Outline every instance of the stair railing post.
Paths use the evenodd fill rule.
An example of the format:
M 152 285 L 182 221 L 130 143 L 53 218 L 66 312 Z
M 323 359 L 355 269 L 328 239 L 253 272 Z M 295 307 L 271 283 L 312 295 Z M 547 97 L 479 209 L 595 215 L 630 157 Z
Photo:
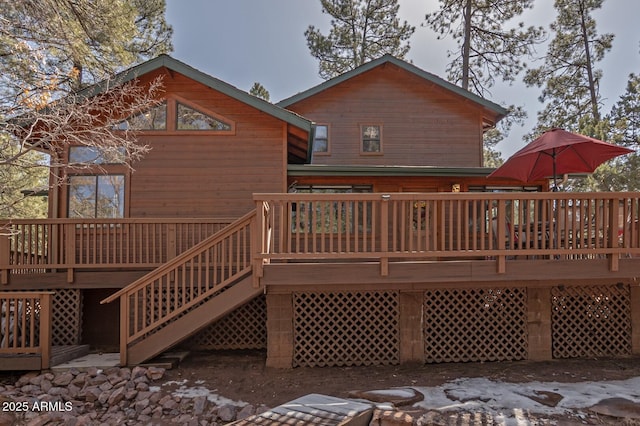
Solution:
M 609 199 L 610 206 L 608 227 L 607 244 L 610 251 L 608 255 L 609 257 L 609 267 L 610 271 L 619 271 L 619 247 L 618 241 L 619 219 L 619 200 L 616 196 L 616 198 Z
M 128 348 L 129 326 L 129 295 L 126 293 L 120 296 L 120 365 L 123 367 L 128 365 Z

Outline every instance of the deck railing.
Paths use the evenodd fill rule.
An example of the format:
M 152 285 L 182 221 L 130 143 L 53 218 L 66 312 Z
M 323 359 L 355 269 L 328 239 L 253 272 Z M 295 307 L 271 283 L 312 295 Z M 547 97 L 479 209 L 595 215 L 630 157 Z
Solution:
M 200 219 L 133 219 L 68 219 L 16 220 L 0 222 L 0 279 L 2 283 L 7 283 L 9 270 L 13 273 L 33 273 L 46 272 L 56 268 L 68 270 L 70 282 L 73 278 L 73 270 L 77 268 L 103 268 L 156 267 L 175 257 L 189 248 L 220 230 L 234 220 L 230 218 Z
M 640 193 L 433 193 L 307 194 L 255 194 L 262 236 L 257 256 L 269 261 L 287 260 L 348 259 L 380 259 L 384 275 L 390 260 L 468 258 L 497 259 L 499 272 L 504 272 L 506 259 L 513 256 L 577 259 L 599 257 L 609 257 L 611 270 L 617 270 L 619 257 L 640 255 Z
M 170 322 L 240 278 L 250 273 L 253 260 L 251 255 L 252 239 L 252 231 L 256 225 L 255 219 L 256 213 L 252 211 L 213 236 L 199 243 L 170 261 L 134 282 L 101 302 L 107 304 L 120 298 L 121 356 L 127 353 L 127 346 Z M 127 362 L 126 355 L 122 362 Z
M 0 356 L 36 355 L 41 357 L 41 369 L 49 368 L 51 349 L 51 296 L 54 292 L 0 292 Z

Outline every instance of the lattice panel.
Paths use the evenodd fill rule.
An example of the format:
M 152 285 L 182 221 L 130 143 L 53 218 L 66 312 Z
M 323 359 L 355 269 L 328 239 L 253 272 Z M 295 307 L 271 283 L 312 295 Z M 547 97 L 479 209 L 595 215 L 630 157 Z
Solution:
M 571 287 L 552 287 L 552 354 L 554 358 L 609 357 L 614 356 L 630 355 L 632 350 L 631 309 L 629 285 L 603 285 L 599 286 Z
M 363 292 L 293 293 L 293 321 L 294 345 L 293 366 L 345 366 L 368 365 L 387 365 L 399 363 L 399 296 L 397 291 L 386 291 L 376 292 Z
M 243 305 L 201 331 L 188 341 L 185 346 L 192 349 L 215 350 L 240 349 L 266 349 L 267 345 L 266 308 L 266 296 L 260 296 Z
M 75 345 L 80 344 L 82 332 L 82 292 L 78 289 L 56 289 L 52 301 L 52 345 L 56 346 L 63 345 Z
M 520 360 L 528 358 L 527 295 L 525 288 L 478 288 L 476 289 L 452 289 L 432 290 L 425 292 L 423 314 L 425 359 L 427 363 L 482 361 Z

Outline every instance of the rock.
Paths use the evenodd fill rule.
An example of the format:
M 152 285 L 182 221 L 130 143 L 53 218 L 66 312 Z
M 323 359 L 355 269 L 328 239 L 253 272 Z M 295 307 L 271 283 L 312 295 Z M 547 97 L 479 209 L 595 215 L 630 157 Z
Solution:
M 412 405 L 424 399 L 424 395 L 416 390 L 411 388 L 398 388 L 396 389 L 363 391 L 352 391 L 348 393 L 348 398 L 359 399 L 363 399 L 374 402 L 389 402 L 396 406 L 401 406 Z
M 54 386 L 67 386 L 74 378 L 73 374 L 70 372 L 64 372 L 55 377 L 52 382 Z
M 149 405 L 150 403 L 148 399 L 143 399 L 138 401 L 134 404 L 135 411 L 137 412 L 141 412 L 146 409 Z
M 636 420 L 640 419 L 640 404 L 624 398 L 608 398 L 589 408 L 589 410 L 598 414 L 605 415 L 613 417 Z
M 387 410 L 375 410 L 370 424 L 378 426 L 391 426 L 414 425 L 415 419 L 410 415 L 401 411 Z
M 135 385 L 135 389 L 139 391 L 148 391 L 149 389 L 149 385 L 145 382 L 140 382 L 136 384 Z
M 136 366 L 131 370 L 131 379 L 135 379 L 134 380 L 138 378 L 146 375 L 146 370 L 144 367 Z
M 40 385 L 41 390 L 46 393 L 50 390 L 53 385 L 52 384 L 46 377 L 43 377 L 43 378 Z
M 546 406 L 553 408 L 557 406 L 560 401 L 565 397 L 557 393 L 549 391 L 540 391 L 534 390 L 532 395 L 524 394 L 522 395 L 534 401 Z
M 116 389 L 110 396 L 107 402 L 109 406 L 113 406 L 119 404 L 123 399 L 124 401 L 125 394 L 125 390 L 122 386 L 121 388 Z
M 238 420 L 244 419 L 255 414 L 255 410 L 256 411 L 254 406 L 249 404 L 245 406 L 237 413 L 236 418 Z
M 0 412 L 0 426 L 11 426 L 17 423 L 17 420 L 15 414 L 11 412 Z
M 146 375 L 150 380 L 154 381 L 159 380 L 164 376 L 165 370 L 164 368 L 153 367 L 149 367 L 147 370 Z
M 229 404 L 226 404 L 219 407 L 218 412 L 217 414 L 220 419 L 221 420 L 225 422 L 230 422 L 234 420 L 236 416 L 237 410 L 238 409 L 234 406 Z
M 195 398 L 194 397 L 193 412 L 196 415 L 200 415 L 205 411 L 207 403 L 207 398 L 203 396 L 199 396 Z

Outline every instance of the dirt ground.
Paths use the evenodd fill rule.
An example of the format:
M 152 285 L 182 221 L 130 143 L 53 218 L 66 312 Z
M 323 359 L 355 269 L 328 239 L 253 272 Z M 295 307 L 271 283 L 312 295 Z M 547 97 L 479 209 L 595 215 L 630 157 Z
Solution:
M 167 372 L 166 380 L 188 380 L 191 387 L 197 380 L 202 385 L 227 398 L 244 401 L 256 406 L 263 405 L 273 407 L 309 393 L 319 393 L 339 397 L 346 397 L 349 391 L 384 389 L 395 387 L 417 386 L 424 387 L 436 386 L 457 378 L 483 377 L 506 382 L 557 381 L 566 383 L 588 381 L 619 380 L 640 376 L 640 358 L 614 359 L 557 360 L 544 362 L 531 362 L 527 361 L 511 362 L 442 364 L 400 366 L 300 368 L 286 370 L 267 368 L 265 364 L 265 353 L 257 351 L 235 352 L 193 352 L 177 367 Z M 636 422 L 622 423 L 598 419 L 581 419 L 580 424 L 627 424 L 640 425 Z

